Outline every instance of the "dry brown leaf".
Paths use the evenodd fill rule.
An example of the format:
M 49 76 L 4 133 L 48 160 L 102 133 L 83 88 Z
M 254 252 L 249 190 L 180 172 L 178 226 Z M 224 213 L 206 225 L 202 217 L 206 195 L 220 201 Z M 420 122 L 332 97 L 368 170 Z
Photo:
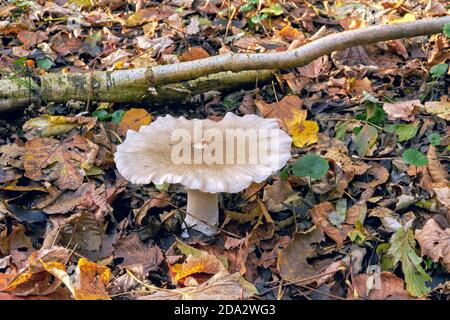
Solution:
M 364 220 L 367 210 L 367 206 L 363 203 L 357 203 L 347 210 L 345 222 L 342 224 L 341 228 L 336 227 L 332 225 L 329 219 L 330 215 L 335 212 L 335 206 L 330 202 L 325 202 L 317 205 L 310 209 L 309 212 L 315 225 L 320 226 L 327 235 L 334 240 L 337 244 L 342 245 L 347 237 L 349 232 L 353 229 L 353 225 L 359 220 L 362 224 Z
M 160 6 L 150 7 L 139 10 L 129 16 L 126 21 L 126 25 L 129 27 L 134 27 L 153 21 L 159 21 L 167 18 L 174 13 L 174 8 L 168 6 L 162 5 Z
M 140 239 L 136 232 L 132 236 L 120 238 L 115 246 L 114 258 L 123 258 L 123 261 L 119 264 L 119 268 L 125 268 L 131 271 L 141 279 L 146 278 L 149 272 L 157 270 L 159 265 L 163 262 L 163 255 L 158 246 L 145 245 Z
M 204 49 L 201 47 L 193 47 L 185 51 L 181 56 L 181 61 L 192 61 L 209 57 L 210 56 L 208 52 Z
M 49 138 L 37 138 L 27 142 L 25 145 L 24 166 L 26 171 L 24 175 L 33 180 L 43 180 L 56 181 L 56 185 L 61 189 L 76 189 L 82 184 L 85 173 L 84 170 L 91 167 L 95 159 L 98 149 L 98 147 L 87 139 L 80 136 L 76 136 L 63 142 Z
M 392 121 L 399 119 L 406 121 L 413 121 L 415 117 L 414 116 L 415 113 L 422 105 L 419 100 L 411 100 L 407 101 L 392 103 L 384 103 L 383 106 L 384 111 L 388 114 L 388 119 Z
M 48 38 L 45 31 L 35 31 L 37 32 L 32 31 L 22 30 L 17 34 L 17 38 L 22 42 L 24 47 L 26 48 L 30 48 L 40 43 L 48 40 Z
M 434 187 L 444 187 L 449 185 L 448 175 L 448 171 L 443 168 L 438 158 L 436 146 L 430 145 L 429 146 L 427 153 L 428 162 L 427 169 L 434 183 Z
M 314 248 L 314 244 L 317 244 L 324 240 L 324 235 L 322 229 L 318 226 L 304 232 L 299 232 L 295 234 L 291 243 L 287 245 L 284 249 L 279 251 L 277 263 L 277 268 L 282 278 L 287 281 L 295 281 L 314 276 L 318 273 L 308 262 L 307 260 L 317 255 L 316 249 Z
M 325 152 L 324 157 L 338 163 L 345 173 L 348 180 L 349 181 L 353 180 L 354 175 L 361 175 L 365 173 L 369 168 L 369 166 L 363 162 L 354 162 L 348 155 L 348 150 L 346 146 L 340 141 L 336 139 L 331 139 L 332 145 L 326 144 L 318 146 Z
M 441 101 L 435 101 L 425 102 L 425 109 L 428 113 L 433 114 L 445 120 L 450 121 L 450 101 L 446 101 L 442 99 Z
M 386 41 L 386 43 L 389 49 L 394 52 L 396 53 L 405 59 L 407 59 L 409 55 L 405 46 L 401 40 L 388 40 L 390 41 Z
M 323 56 L 319 58 L 315 60 L 314 60 L 305 66 L 297 68 L 297 69 L 301 76 L 308 77 L 306 78 L 314 79 L 318 77 L 324 73 L 327 72 L 330 67 L 329 59 L 328 56 Z
M 277 176 L 274 180 L 273 185 L 267 185 L 264 190 L 263 200 L 269 211 L 274 212 L 279 212 L 286 208 L 283 204 L 283 200 L 284 202 L 288 197 L 294 193 L 294 192 L 290 184 L 287 180 L 284 180 Z
M 0 166 L 4 167 L 11 166 L 15 168 L 22 168 L 23 164 L 23 162 L 24 148 L 14 143 L 15 144 L 9 144 L 1 145 L 0 148 Z
M 162 290 L 146 296 L 142 296 L 137 299 L 141 300 L 235 300 L 248 299 L 257 293 L 257 289 L 252 284 L 247 281 L 238 273 L 230 274 L 223 269 L 207 281 L 198 286 L 182 288 L 178 288 L 175 290 Z
M 12 227 L 12 232 L 10 233 L 6 227 L 0 234 L 0 255 L 7 255 L 11 254 L 14 250 L 19 250 L 24 253 L 28 252 L 27 257 L 32 253 L 33 249 L 31 238 L 25 235 L 25 230 L 24 226 L 19 224 Z
M 368 182 L 354 182 L 354 186 L 358 188 L 367 189 L 375 188 L 376 187 L 387 182 L 389 178 L 389 173 L 386 168 L 379 164 L 373 164 L 367 172 L 367 173 L 375 178 L 372 181 Z
M 122 118 L 118 125 L 117 129 L 118 135 L 125 136 L 128 130 L 139 131 L 140 127 L 146 125 L 151 124 L 152 118 L 150 114 L 144 109 L 140 109 L 132 108 L 125 113 Z
M 365 90 L 367 92 L 372 92 L 372 85 L 370 80 L 366 77 L 360 80 L 355 78 L 353 78 L 349 79 L 347 84 L 348 88 L 348 91 L 353 95 L 357 96 L 361 96 Z
M 434 187 L 432 188 L 435 193 L 438 200 L 441 203 L 448 209 L 450 209 L 450 187 L 444 187 L 440 188 Z
M 57 279 L 52 282 L 51 279 L 51 275 L 46 271 L 42 264 L 42 263 L 53 262 L 66 263 L 70 253 L 66 248 L 56 246 L 49 249 L 42 249 L 31 254 L 27 261 L 28 265 L 27 267 L 22 269 L 18 274 L 13 277 L 3 291 L 9 293 L 20 296 L 37 295 L 46 295 L 52 293 L 60 286 L 61 282 Z
M 429 219 L 423 227 L 424 228 L 415 230 L 415 236 L 421 248 L 421 256 L 428 256 L 435 262 L 440 262 L 449 273 L 450 271 L 450 228 L 445 229 L 447 230 L 442 230 L 434 219 Z
M 353 281 L 353 287 L 356 292 L 348 291 L 347 297 L 351 299 L 357 298 L 353 295 L 356 293 L 357 297 L 361 297 L 372 300 L 407 300 L 412 298 L 404 288 L 404 281 L 392 273 L 388 272 L 381 272 L 378 279 L 375 279 L 376 275 L 370 276 L 367 274 L 361 274 L 355 277 Z M 378 282 L 372 283 L 379 280 L 379 287 L 368 290 L 367 288 L 369 283 L 369 287 L 373 286 L 378 283 Z
M 148 213 L 151 208 L 162 208 L 166 207 L 170 205 L 171 198 L 169 194 L 166 192 L 161 192 L 152 197 L 151 195 L 151 199 L 147 200 L 139 209 L 133 210 L 134 212 L 135 220 L 138 225 L 142 225 L 142 220 Z
M 297 117 L 304 120 L 307 115 L 307 110 L 301 110 L 302 102 L 298 96 L 289 95 L 291 96 L 285 96 L 281 101 L 272 103 L 269 104 L 261 100 L 256 100 L 256 105 L 264 118 L 276 118 L 282 121 L 286 129 L 289 126 L 289 122 L 293 119 Z
M 45 236 L 43 247 L 45 248 L 49 248 L 54 244 L 58 244 L 66 247 L 73 248 L 76 244 L 76 252 L 89 257 L 94 255 L 98 258 L 104 258 L 109 254 L 102 254 L 103 232 L 104 225 L 96 220 L 93 214 L 88 212 L 83 212 L 75 214 L 64 220 Z

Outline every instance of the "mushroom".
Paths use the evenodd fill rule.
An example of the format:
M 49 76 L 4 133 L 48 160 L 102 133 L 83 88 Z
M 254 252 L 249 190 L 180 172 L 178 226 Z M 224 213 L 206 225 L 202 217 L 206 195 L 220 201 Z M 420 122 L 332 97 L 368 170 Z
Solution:
M 146 184 L 152 182 L 156 184 L 170 183 L 183 185 L 187 190 L 187 214 L 184 223 L 184 229 L 191 228 L 210 236 L 216 233 L 219 220 L 218 193 L 236 193 L 248 187 L 253 182 L 260 183 L 283 167 L 291 156 L 290 152 L 292 140 L 290 136 L 281 130 L 277 120 L 264 118 L 254 115 L 239 116 L 228 112 L 221 121 L 203 120 L 189 120 L 183 117 L 176 118 L 170 115 L 159 117 L 149 125 L 142 126 L 139 132 L 128 130 L 125 142 L 118 146 L 115 155 L 115 162 L 118 170 L 123 177 L 135 184 Z

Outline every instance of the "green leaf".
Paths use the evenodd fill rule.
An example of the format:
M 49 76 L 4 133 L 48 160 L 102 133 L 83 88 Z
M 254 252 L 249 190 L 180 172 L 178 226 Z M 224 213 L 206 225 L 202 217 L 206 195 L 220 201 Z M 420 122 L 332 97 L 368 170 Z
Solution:
M 25 66 L 25 65 L 27 58 L 28 57 L 23 57 L 16 59 L 13 63 L 13 65 L 20 66 Z
M 266 8 L 263 9 L 259 12 L 263 13 L 272 14 L 270 15 L 278 16 L 282 14 L 283 14 L 283 9 L 278 3 Z
M 170 183 L 165 182 L 162 184 L 155 184 L 156 189 L 161 192 L 167 192 L 169 190 L 170 184 Z
M 355 119 L 362 120 L 366 120 L 370 123 L 380 126 L 384 125 L 387 121 L 387 115 L 383 108 L 379 105 L 374 108 L 376 109 L 373 109 L 374 104 L 370 103 L 371 102 L 366 102 L 366 108 L 368 108 L 372 109 L 369 113 L 367 110 L 360 114 L 356 115 Z
M 359 156 L 363 157 L 364 156 L 365 156 L 368 151 L 375 143 L 378 137 L 378 133 L 377 129 L 372 126 L 368 125 L 365 125 L 362 129 L 356 136 L 354 140 L 356 146 L 356 150 Z
M 93 176 L 100 175 L 104 173 L 100 168 L 96 166 L 92 166 L 90 169 L 86 169 L 84 170 L 86 175 L 89 176 Z
M 433 66 L 430 70 L 430 74 L 431 74 L 433 78 L 437 78 L 442 76 L 446 73 L 448 68 L 448 64 L 444 63 L 442 64 L 438 64 Z
M 422 153 L 419 151 L 415 149 L 408 149 L 404 151 L 403 156 L 403 160 L 408 164 L 414 165 L 418 167 L 423 166 L 428 164 L 428 160 L 426 156 Z
M 111 120 L 114 124 L 118 124 L 122 119 L 126 111 L 121 109 L 113 112 L 111 116 Z
M 445 36 L 450 38 L 450 23 L 448 23 L 444 25 L 443 31 Z
M 441 142 L 440 135 L 438 133 L 434 132 L 429 134 L 428 134 L 427 138 L 428 138 L 429 143 L 434 146 L 439 146 Z
M 427 295 L 431 289 L 424 284 L 432 279 L 421 266 L 422 259 L 416 254 L 415 249 L 416 243 L 414 239 L 413 231 L 410 229 L 399 228 L 392 236 L 390 240 L 390 246 L 388 253 L 393 259 L 393 264 L 401 263 L 402 272 L 404 273 L 407 291 L 413 296 L 418 297 L 423 297 Z
M 250 2 L 245 4 L 240 7 L 239 12 L 247 12 L 252 10 L 255 9 L 255 4 L 254 4 Z
M 342 122 L 337 125 L 335 129 L 335 137 L 340 140 L 343 141 L 344 141 L 347 127 L 347 123 L 346 122 Z
M 377 254 L 380 258 L 381 271 L 388 271 L 394 269 L 394 266 L 393 259 L 388 253 L 388 251 L 390 247 L 389 243 L 382 243 L 377 246 L 376 251 Z
M 36 64 L 39 69 L 49 70 L 53 65 L 53 61 L 49 58 L 47 57 L 43 57 L 45 58 L 37 59 L 37 60 Z
M 97 118 L 98 120 L 103 121 L 110 120 L 108 119 L 112 116 L 106 110 L 102 109 L 97 109 L 99 110 L 96 110 L 92 113 L 93 117 Z
M 397 135 L 398 139 L 399 142 L 406 141 L 412 138 L 416 135 L 418 130 L 418 126 L 413 124 L 395 124 L 394 129 Z
M 318 179 L 323 177 L 328 171 L 329 165 L 327 160 L 318 155 L 313 154 L 309 154 L 304 156 L 295 163 L 292 170 L 293 174 L 297 176 L 308 176 L 314 179 Z

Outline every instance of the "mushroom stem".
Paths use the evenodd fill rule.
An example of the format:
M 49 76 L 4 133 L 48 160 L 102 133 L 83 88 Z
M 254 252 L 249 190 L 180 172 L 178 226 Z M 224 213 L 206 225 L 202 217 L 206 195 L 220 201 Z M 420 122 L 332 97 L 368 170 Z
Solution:
M 210 226 L 217 226 L 219 221 L 218 198 L 218 193 L 209 193 L 196 190 L 188 190 L 187 197 L 187 212 L 190 213 L 186 215 L 183 227 L 190 227 L 209 236 L 216 234 L 217 230 Z

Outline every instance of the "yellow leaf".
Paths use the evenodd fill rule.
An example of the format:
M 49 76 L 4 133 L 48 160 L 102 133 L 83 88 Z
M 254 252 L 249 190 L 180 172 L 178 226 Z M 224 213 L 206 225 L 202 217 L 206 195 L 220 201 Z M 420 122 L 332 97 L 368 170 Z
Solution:
M 290 133 L 291 133 L 293 140 L 293 144 L 297 147 L 304 147 L 315 143 L 318 141 L 318 137 L 317 132 L 318 134 L 319 128 L 317 122 L 309 120 L 298 121 L 299 119 L 294 118 L 292 122 L 289 122 L 288 127 Z
M 113 69 L 117 70 L 124 69 L 125 60 L 124 62 L 123 60 L 118 62 L 117 62 L 113 65 Z
M 389 19 L 387 23 L 390 24 L 402 23 L 415 21 L 416 19 L 415 15 L 411 13 L 408 13 L 403 16 L 404 17 L 399 18 Z
M 433 101 L 425 102 L 425 109 L 427 113 L 433 114 L 445 120 L 450 121 L 450 101 L 446 101 L 443 99 L 440 101 Z

